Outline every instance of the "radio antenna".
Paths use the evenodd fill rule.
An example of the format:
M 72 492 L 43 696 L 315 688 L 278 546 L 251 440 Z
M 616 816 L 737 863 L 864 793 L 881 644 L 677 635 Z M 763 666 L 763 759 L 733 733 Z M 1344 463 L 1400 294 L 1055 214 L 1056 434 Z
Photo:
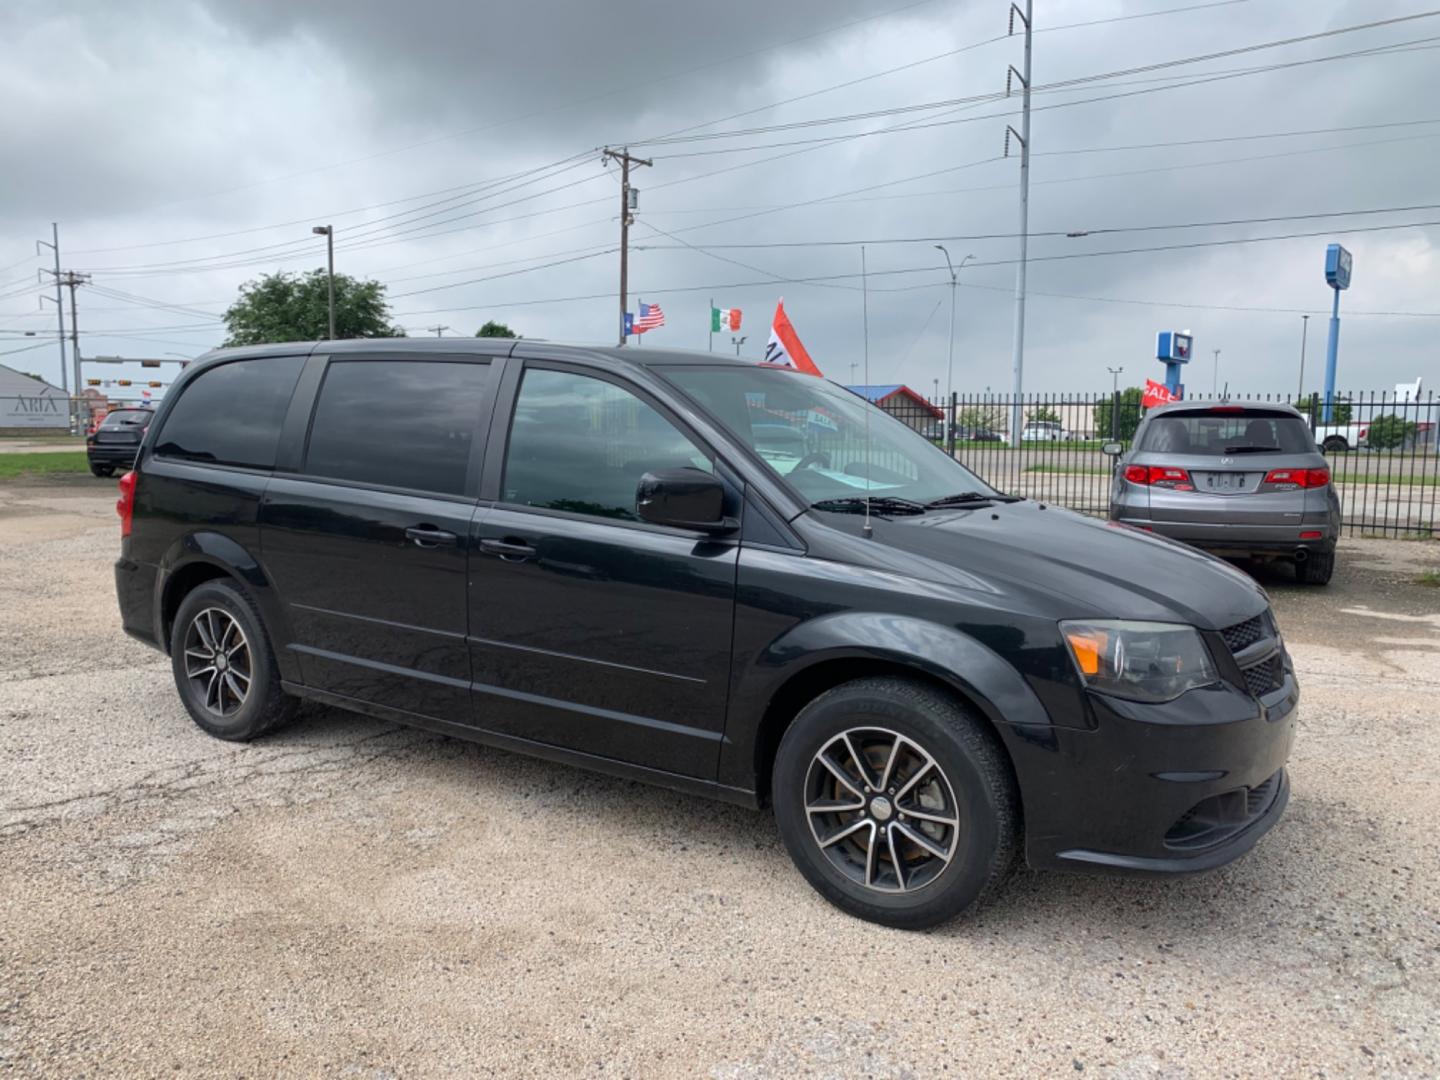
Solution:
M 865 493 L 863 535 L 868 538 L 873 536 L 870 514 L 871 469 L 870 452 L 869 425 L 870 410 L 866 409 L 864 416 L 864 451 L 865 473 Z M 866 270 L 866 259 L 865 246 L 861 245 L 860 250 L 862 266 L 862 314 L 863 336 L 863 368 L 867 394 L 870 385 L 868 367 L 868 278 Z

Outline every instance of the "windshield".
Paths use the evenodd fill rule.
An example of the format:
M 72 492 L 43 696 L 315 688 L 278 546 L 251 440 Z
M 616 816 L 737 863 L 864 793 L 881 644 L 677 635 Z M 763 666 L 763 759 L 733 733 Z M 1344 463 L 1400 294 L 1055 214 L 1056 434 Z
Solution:
M 1156 417 L 1147 428 L 1140 449 L 1144 451 L 1205 456 L 1217 456 L 1256 452 L 1315 453 L 1316 449 L 1305 422 L 1301 417 L 1273 413 L 1238 411 L 1221 413 L 1183 413 Z
M 820 378 L 765 366 L 706 368 L 664 367 L 664 375 L 725 425 L 741 441 L 752 448 L 770 470 L 790 485 L 807 504 L 866 496 L 908 500 L 920 504 L 966 493 L 989 495 L 996 493 L 915 429 L 843 387 Z M 917 405 L 914 422 L 928 428 L 944 418 L 938 409 L 928 412 Z

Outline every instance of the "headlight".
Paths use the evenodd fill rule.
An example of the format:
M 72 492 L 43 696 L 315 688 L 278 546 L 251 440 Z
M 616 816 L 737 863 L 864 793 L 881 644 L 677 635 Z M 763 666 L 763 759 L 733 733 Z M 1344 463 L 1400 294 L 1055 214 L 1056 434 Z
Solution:
M 1114 696 L 1142 702 L 1163 702 L 1172 700 L 1188 690 L 1216 682 L 1219 676 L 1202 638 L 1193 627 L 1178 624 L 1122 621 L 1063 621 L 1059 626 L 1084 682 L 1089 688 Z

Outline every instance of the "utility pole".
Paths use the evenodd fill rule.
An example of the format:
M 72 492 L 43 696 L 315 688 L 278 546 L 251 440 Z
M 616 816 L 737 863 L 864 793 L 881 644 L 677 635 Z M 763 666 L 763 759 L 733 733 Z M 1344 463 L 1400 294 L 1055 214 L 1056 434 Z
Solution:
M 628 229 L 633 220 L 633 211 L 638 207 L 638 191 L 630 186 L 630 169 L 632 165 L 653 166 L 652 160 L 633 157 L 627 147 L 618 152 L 609 148 L 604 149 L 602 156 L 620 162 L 622 169 L 620 232 L 619 322 L 618 345 L 626 345 L 625 318 L 627 306 L 628 271 Z
M 1221 350 L 1217 348 L 1213 350 L 1214 364 L 1212 372 L 1212 399 L 1216 397 L 1218 393 L 1218 360 Z
M 336 319 L 334 277 L 333 239 L 334 232 L 333 225 L 325 225 L 312 227 L 312 233 L 316 235 L 325 235 L 327 242 L 328 319 L 328 340 L 336 340 Z
M 967 262 L 976 256 L 968 254 L 963 258 L 959 268 L 955 267 L 945 246 L 937 243 L 935 247 L 945 255 L 950 276 L 951 294 L 950 328 L 948 350 L 946 390 L 946 398 L 954 397 L 953 376 L 953 365 L 957 295 L 957 273 Z
M 434 332 L 438 338 L 443 336 L 444 332 L 452 328 L 446 325 L 438 325 L 436 326 L 426 327 L 427 331 Z
M 57 271 L 56 276 L 57 286 L 67 286 L 70 290 L 72 384 L 74 391 L 76 425 L 80 425 L 79 408 L 78 403 L 81 384 L 81 351 L 79 347 L 76 290 L 81 285 L 88 284 L 92 275 L 70 271 Z
M 1308 314 L 1302 314 L 1302 345 L 1300 357 L 1299 380 L 1297 388 L 1297 396 L 1296 400 L 1298 403 L 1303 395 L 1303 384 L 1306 353 L 1306 341 L 1308 333 Z
M 1025 313 L 1028 244 L 1028 202 L 1031 120 L 1032 47 L 1033 35 L 1032 16 L 1033 0 L 1024 0 L 1024 12 L 1013 1 L 1010 10 L 1009 33 L 1013 34 L 1017 14 L 1024 25 L 1024 49 L 1023 72 L 1016 72 L 1012 65 L 1007 73 L 1007 97 L 1010 92 L 1013 78 L 1018 78 L 1022 85 L 1023 98 L 1021 129 L 1018 133 L 1007 125 L 1005 151 L 1008 157 L 1011 136 L 1020 142 L 1019 257 L 1017 266 L 1013 342 L 1013 399 L 1011 414 L 1011 437 L 1018 440 L 1022 408 Z
M 58 338 L 60 350 L 60 370 L 62 387 L 69 396 L 69 379 L 67 369 L 65 337 L 65 326 L 60 265 L 60 252 L 58 238 L 58 223 L 52 222 L 52 242 L 36 241 L 36 250 L 38 255 L 42 247 L 52 248 L 54 256 L 54 275 L 56 292 L 55 299 L 58 323 Z M 79 385 L 75 389 L 75 396 L 79 395 Z M 41 273 L 53 273 L 44 269 Z

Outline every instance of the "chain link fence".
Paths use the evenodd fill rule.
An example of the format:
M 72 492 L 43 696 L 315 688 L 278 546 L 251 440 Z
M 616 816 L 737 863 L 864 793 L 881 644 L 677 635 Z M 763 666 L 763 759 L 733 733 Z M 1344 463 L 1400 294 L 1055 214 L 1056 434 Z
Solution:
M 886 401 L 886 410 L 950 451 L 957 460 L 999 489 L 1098 516 L 1107 516 L 1115 459 L 1102 453 L 1104 444 L 1115 440 L 1127 450 L 1144 413 L 1136 390 L 1123 392 L 1024 396 L 955 394 L 951 401 Z M 1347 534 L 1398 537 L 1440 537 L 1440 401 L 1432 392 L 1418 397 L 1378 391 L 1338 394 L 1328 423 L 1319 397 L 1230 394 L 1230 403 L 1290 404 L 1303 414 L 1330 463 L 1332 478 L 1342 500 Z M 1018 418 L 1018 437 L 1012 432 Z

